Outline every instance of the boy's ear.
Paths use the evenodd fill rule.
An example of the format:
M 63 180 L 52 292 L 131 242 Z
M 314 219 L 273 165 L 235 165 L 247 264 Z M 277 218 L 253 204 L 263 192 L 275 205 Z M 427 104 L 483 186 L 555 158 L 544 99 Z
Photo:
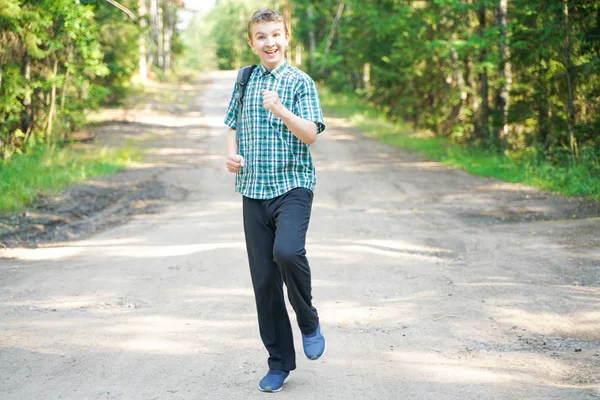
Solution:
M 247 38 L 247 42 L 250 47 L 251 47 L 253 51 L 257 51 L 254 48 L 253 42 L 251 38 Z

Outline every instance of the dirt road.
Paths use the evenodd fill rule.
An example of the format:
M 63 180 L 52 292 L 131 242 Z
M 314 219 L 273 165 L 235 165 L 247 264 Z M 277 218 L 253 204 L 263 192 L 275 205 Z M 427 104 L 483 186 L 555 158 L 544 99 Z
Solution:
M 315 304 L 320 313 L 329 348 L 324 359 L 314 362 L 301 358 L 283 392 L 272 396 L 284 399 L 553 399 L 567 400 L 600 399 L 600 206 L 577 200 L 569 200 L 532 189 L 472 176 L 361 137 L 341 120 L 328 117 L 328 128 L 312 148 L 319 175 L 307 248 L 313 270 Z M 20 248 L 0 250 L 0 398 L 4 400 L 95 399 L 264 399 L 256 385 L 266 370 L 266 355 L 260 342 L 242 232 L 240 198 L 233 191 L 233 178 L 224 168 L 224 133 L 222 120 L 235 72 L 208 74 L 202 85 L 181 91 L 192 98 L 189 107 L 169 113 L 138 112 L 128 116 L 136 132 L 151 131 L 156 137 L 144 166 L 114 179 L 137 184 L 133 177 L 150 176 L 178 200 L 157 213 L 140 215 L 127 223 L 79 241 L 46 244 L 34 249 Z M 297 327 L 297 350 L 301 349 Z

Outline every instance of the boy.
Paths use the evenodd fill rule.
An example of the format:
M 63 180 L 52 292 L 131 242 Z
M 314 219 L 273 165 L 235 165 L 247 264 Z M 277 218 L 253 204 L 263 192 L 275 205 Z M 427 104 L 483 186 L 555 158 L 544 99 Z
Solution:
M 312 305 L 310 268 L 305 253 L 305 239 L 309 223 L 316 177 L 309 147 L 325 128 L 315 84 L 309 76 L 288 64 L 285 58 L 285 51 L 289 41 L 289 35 L 284 17 L 276 11 L 266 9 L 255 12 L 248 24 L 248 43 L 261 60 L 248 79 L 243 100 L 243 113 L 241 121 L 237 121 L 239 102 L 236 97 L 238 89 L 236 84 L 228 108 L 225 122 L 230 128 L 227 134 L 227 170 L 236 174 L 236 191 L 243 195 L 243 221 L 251 276 L 255 297 L 261 338 L 269 354 L 269 371 L 259 384 L 259 390 L 267 392 L 278 392 L 289 377 L 290 371 L 296 368 L 292 330 L 284 299 L 283 282 L 287 286 L 288 297 L 297 317 L 297 321 L 302 334 L 304 354 L 311 360 L 319 359 L 325 351 L 325 340 L 321 331 L 317 311 Z

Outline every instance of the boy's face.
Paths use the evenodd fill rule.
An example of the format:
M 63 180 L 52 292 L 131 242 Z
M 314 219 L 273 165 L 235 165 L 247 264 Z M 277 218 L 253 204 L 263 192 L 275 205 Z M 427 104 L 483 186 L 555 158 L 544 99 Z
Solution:
M 248 40 L 248 44 L 259 56 L 263 65 L 269 70 L 271 70 L 281 65 L 285 58 L 285 51 L 289 41 L 289 36 L 286 32 L 285 26 L 283 22 L 263 22 L 257 23 L 251 26 L 251 36 Z

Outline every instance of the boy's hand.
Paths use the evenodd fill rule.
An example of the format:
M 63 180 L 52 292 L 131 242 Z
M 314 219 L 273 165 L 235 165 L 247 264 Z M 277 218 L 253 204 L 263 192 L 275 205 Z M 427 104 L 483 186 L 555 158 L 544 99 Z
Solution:
M 266 109 L 271 111 L 276 117 L 281 117 L 282 113 L 285 109 L 285 108 L 281 102 L 277 92 L 275 91 L 271 91 L 263 89 L 262 91 L 263 99 L 263 107 Z
M 240 167 L 244 167 L 244 160 L 243 156 L 242 156 L 238 154 L 234 155 L 228 156 L 226 165 L 229 172 L 233 173 L 237 173 L 240 171 Z

